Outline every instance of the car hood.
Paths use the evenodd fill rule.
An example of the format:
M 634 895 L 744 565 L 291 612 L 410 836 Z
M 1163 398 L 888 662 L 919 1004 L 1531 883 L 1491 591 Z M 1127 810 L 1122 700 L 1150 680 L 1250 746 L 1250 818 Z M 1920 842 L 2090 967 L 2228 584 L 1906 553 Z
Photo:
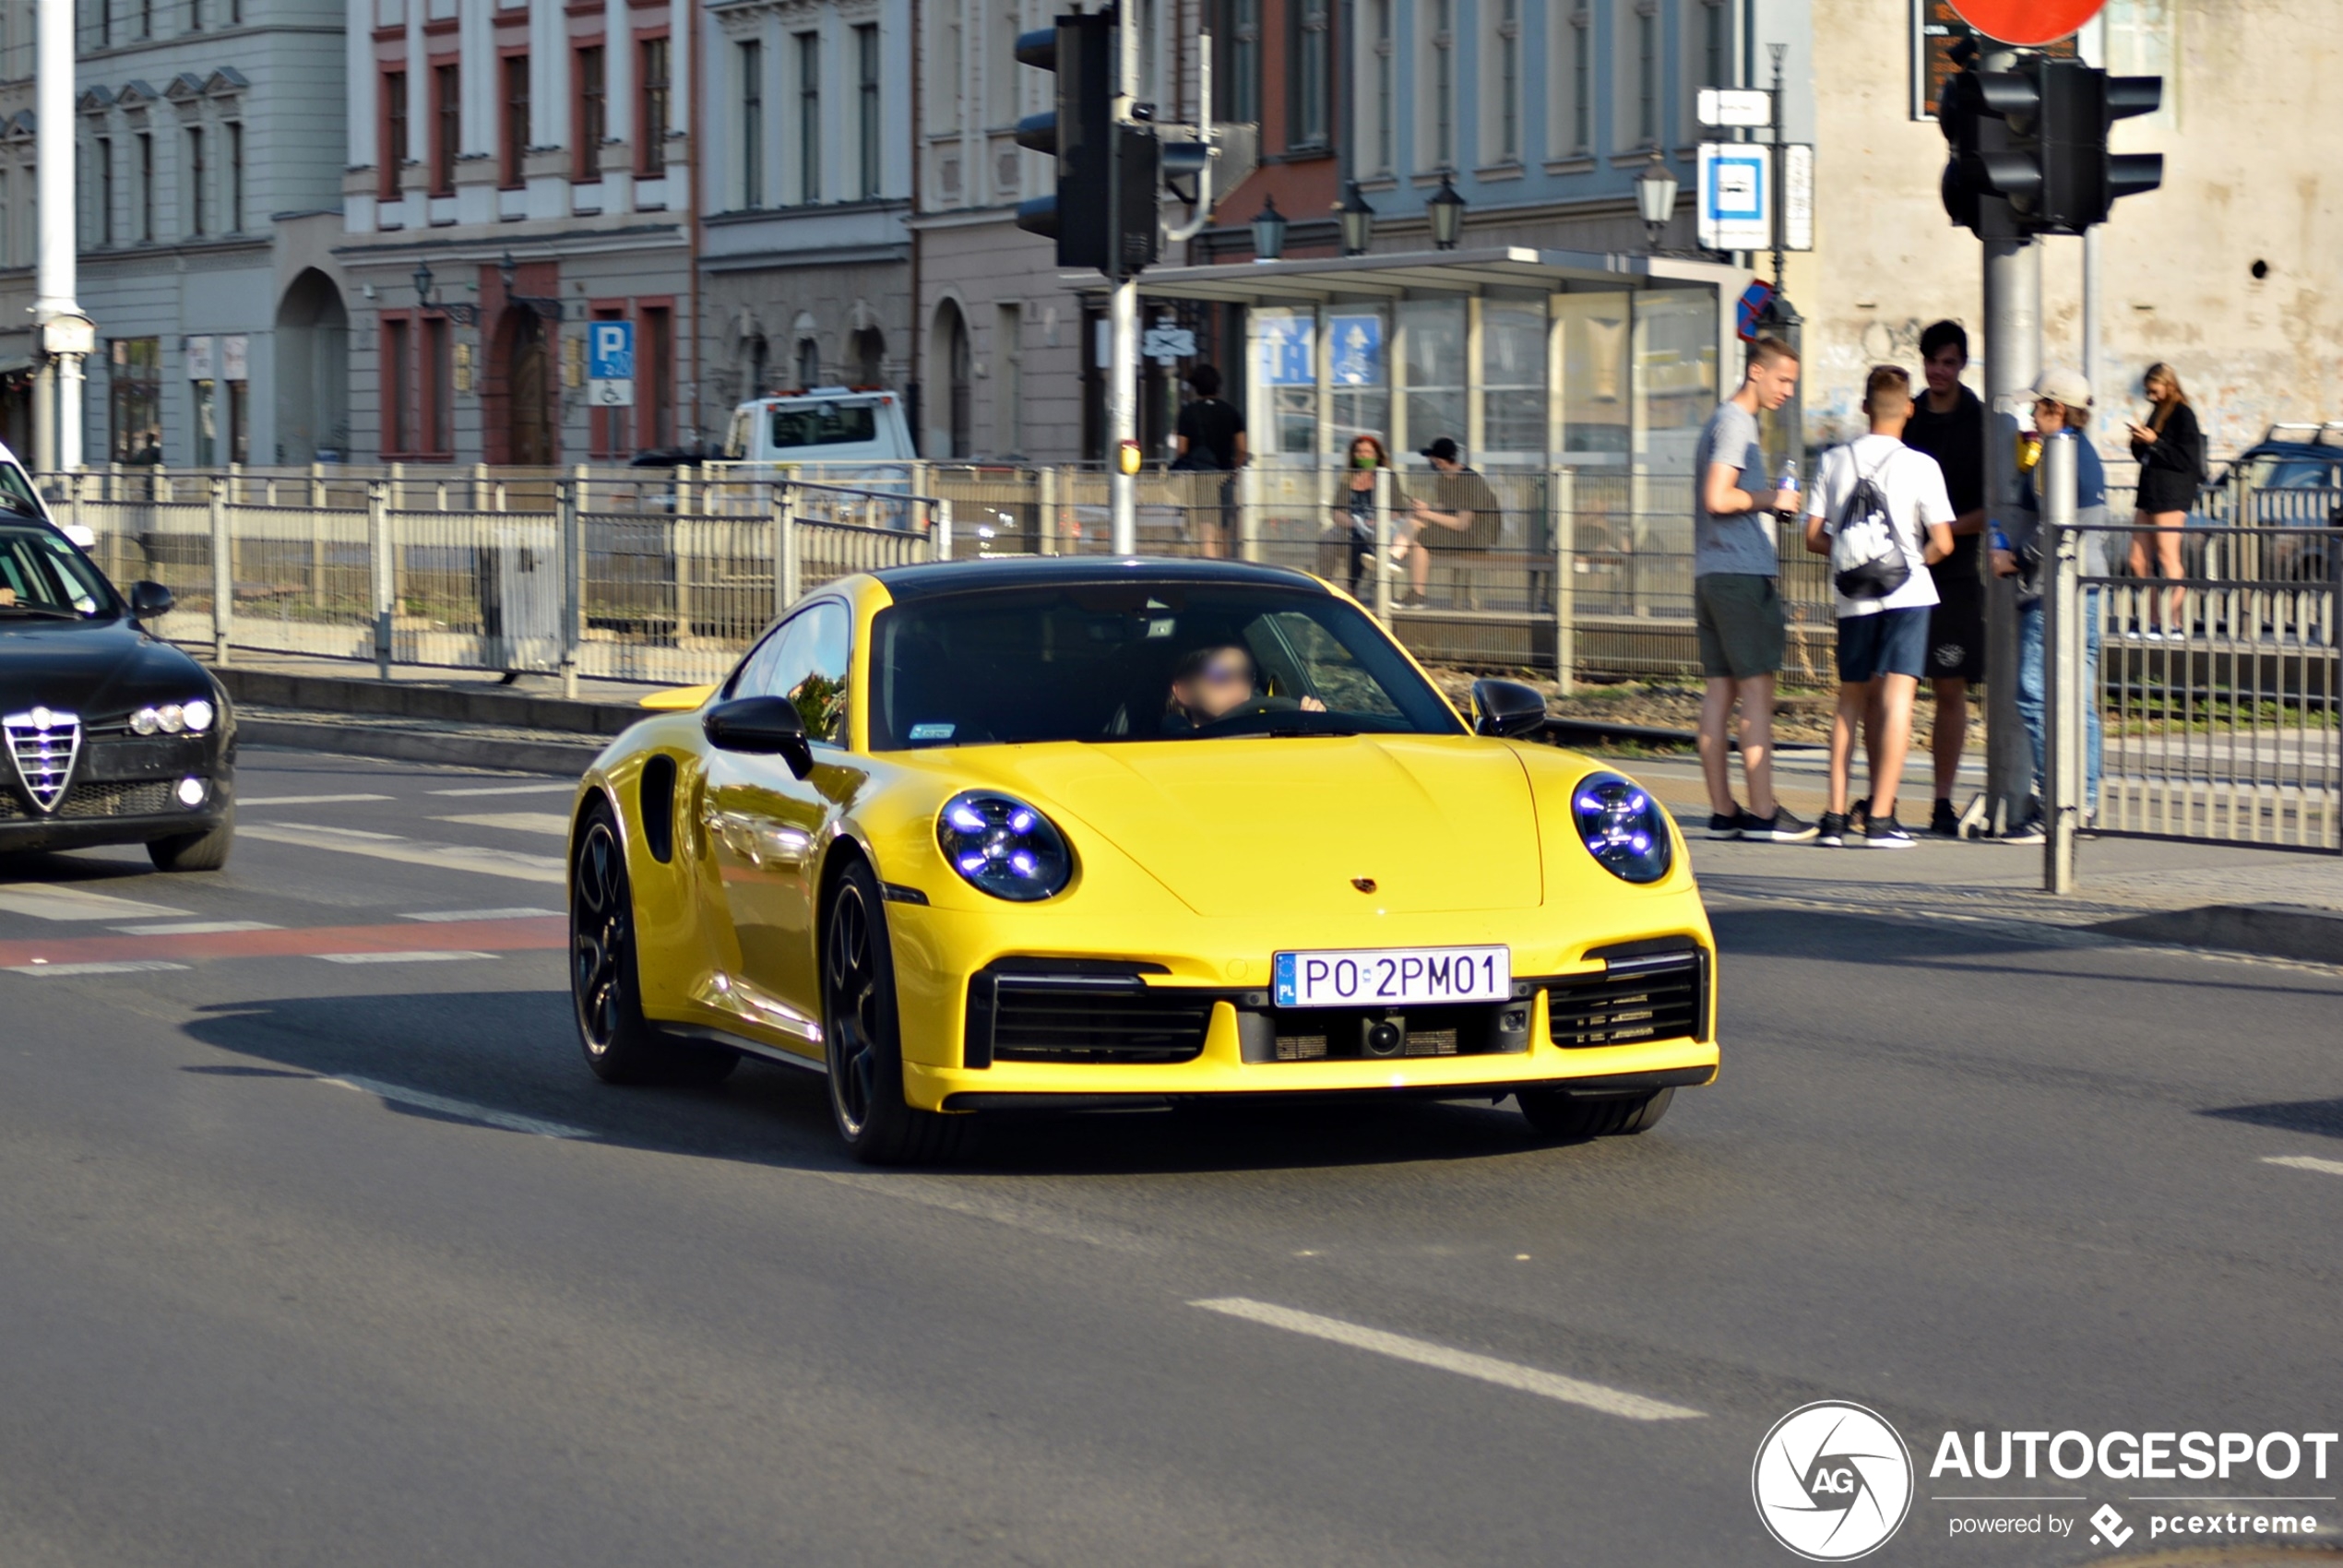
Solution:
M 1110 841 L 1203 916 L 1360 910 L 1363 897 L 1392 914 L 1535 908 L 1542 899 L 1541 857 L 1535 810 L 1525 769 L 1509 747 L 1467 737 L 1363 735 L 999 748 L 984 771 L 1060 819 L 1079 846 L 1087 832 Z
M 39 705 L 77 714 L 87 723 L 114 722 L 143 705 L 211 695 L 212 681 L 202 668 L 179 649 L 147 636 L 129 621 L 74 623 L 0 615 L 0 711 L 17 713 Z

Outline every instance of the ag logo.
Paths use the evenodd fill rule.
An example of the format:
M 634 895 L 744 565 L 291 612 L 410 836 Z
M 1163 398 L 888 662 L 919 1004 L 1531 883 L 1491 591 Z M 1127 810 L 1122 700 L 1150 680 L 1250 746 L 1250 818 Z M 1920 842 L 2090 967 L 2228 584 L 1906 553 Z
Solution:
M 1892 1537 L 1907 1516 L 1912 1498 L 1913 1472 L 1909 1452 L 1893 1427 L 1872 1410 L 1848 1402 L 1821 1401 L 1800 1408 L 1779 1420 L 1761 1443 L 1753 1470 L 1753 1494 L 1762 1521 L 1778 1543 L 1809 1561 L 1842 1562 L 1867 1555 Z

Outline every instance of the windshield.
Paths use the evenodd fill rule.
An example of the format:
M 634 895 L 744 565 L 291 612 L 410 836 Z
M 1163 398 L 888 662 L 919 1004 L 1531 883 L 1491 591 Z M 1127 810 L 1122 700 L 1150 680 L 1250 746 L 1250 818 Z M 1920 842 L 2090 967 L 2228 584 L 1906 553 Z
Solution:
M 2320 459 L 2299 457 L 2266 457 L 2254 459 L 2248 466 L 2249 482 L 2256 490 L 2328 488 L 2332 483 L 2330 463 Z
M 0 526 L 0 620 L 32 618 L 89 619 L 115 614 L 115 598 L 101 573 L 68 543 L 44 529 Z
M 875 410 L 872 404 L 838 404 L 827 401 L 814 405 L 773 408 L 770 418 L 770 445 L 776 450 L 789 447 L 871 442 L 876 439 Z
M 1290 734 L 1459 733 L 1462 726 L 1452 709 L 1367 616 L 1343 600 L 1299 588 L 1139 581 L 975 591 L 891 606 L 874 622 L 871 678 L 873 750 L 1071 741 L 1111 742 Z
M 0 461 L 0 509 L 42 518 L 45 514 L 28 475 L 15 463 Z

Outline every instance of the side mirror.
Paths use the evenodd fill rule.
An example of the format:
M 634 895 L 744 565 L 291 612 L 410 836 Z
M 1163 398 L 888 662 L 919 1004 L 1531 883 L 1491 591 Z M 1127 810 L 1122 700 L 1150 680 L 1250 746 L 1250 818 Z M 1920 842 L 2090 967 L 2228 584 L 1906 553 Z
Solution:
M 781 756 L 798 779 L 809 776 L 815 765 L 810 742 L 796 707 L 785 697 L 764 695 L 731 699 L 710 707 L 703 718 L 703 730 L 711 744 L 722 750 L 744 754 Z
M 1545 696 L 1536 689 L 1518 683 L 1490 679 L 1476 681 L 1471 689 L 1475 733 L 1487 737 L 1512 738 L 1534 733 L 1548 721 Z
M 132 617 L 140 621 L 159 617 L 170 612 L 175 606 L 175 597 L 166 586 L 155 581 L 141 581 L 133 585 L 129 596 L 129 605 Z

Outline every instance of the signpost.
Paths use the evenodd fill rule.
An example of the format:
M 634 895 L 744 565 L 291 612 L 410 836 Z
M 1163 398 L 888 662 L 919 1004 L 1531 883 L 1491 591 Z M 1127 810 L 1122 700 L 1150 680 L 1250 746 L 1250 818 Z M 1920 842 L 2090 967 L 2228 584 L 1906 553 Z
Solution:
M 1160 321 L 1144 333 L 1143 350 L 1146 357 L 1162 363 L 1172 363 L 1181 359 L 1193 357 L 1195 352 L 1195 334 L 1192 330 L 1181 327 L 1169 321 Z
M 588 400 L 590 406 L 601 408 L 631 407 L 635 404 L 635 358 L 634 324 L 624 321 L 592 321 L 589 326 L 588 363 Z

